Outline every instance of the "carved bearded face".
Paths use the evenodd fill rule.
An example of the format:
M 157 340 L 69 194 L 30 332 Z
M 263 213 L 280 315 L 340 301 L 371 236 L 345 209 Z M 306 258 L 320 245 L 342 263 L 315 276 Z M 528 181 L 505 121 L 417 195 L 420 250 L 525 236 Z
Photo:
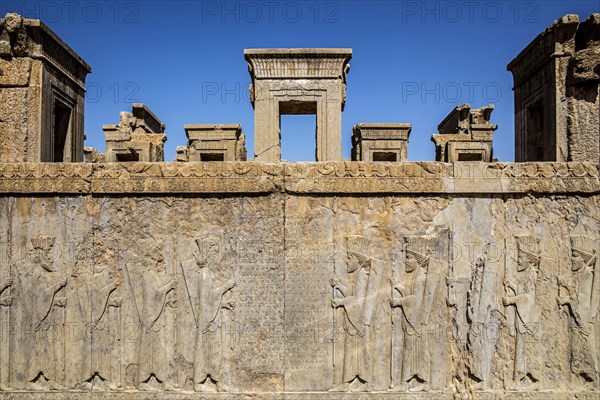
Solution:
M 585 259 L 584 258 L 581 253 L 577 250 L 573 249 L 572 251 L 571 262 L 571 268 L 573 272 L 576 272 L 580 270 L 585 267 L 586 263 Z
M 411 252 L 406 251 L 405 266 L 405 272 L 410 273 L 416 270 L 419 266 L 419 261 L 415 255 Z
M 41 266 L 45 271 L 50 272 L 54 272 L 53 263 L 52 261 L 46 252 L 40 249 L 34 249 L 33 252 L 33 262 L 37 265 Z
M 518 272 L 522 272 L 527 270 L 531 267 L 533 266 L 533 262 L 530 257 L 528 257 L 526 253 L 522 251 L 518 251 L 517 260 L 517 270 Z
M 360 255 L 353 252 L 347 252 L 347 273 L 353 273 L 361 268 L 365 268 L 365 272 L 370 273 L 370 264 L 368 260 Z

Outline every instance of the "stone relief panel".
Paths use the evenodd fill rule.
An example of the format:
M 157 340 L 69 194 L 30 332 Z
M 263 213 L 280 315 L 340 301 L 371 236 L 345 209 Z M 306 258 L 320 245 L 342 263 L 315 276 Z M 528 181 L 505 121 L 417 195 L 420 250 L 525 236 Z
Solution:
M 77 197 L 1 198 L 0 205 L 0 319 L 2 329 L 0 377 L 1 390 L 143 392 L 304 392 L 338 394 L 353 392 L 436 394 L 451 391 L 466 399 L 486 393 L 546 393 L 541 390 L 598 391 L 598 305 L 600 294 L 597 271 L 598 231 L 598 200 L 594 197 L 415 197 L 409 196 L 349 197 L 272 195 L 249 197 Z

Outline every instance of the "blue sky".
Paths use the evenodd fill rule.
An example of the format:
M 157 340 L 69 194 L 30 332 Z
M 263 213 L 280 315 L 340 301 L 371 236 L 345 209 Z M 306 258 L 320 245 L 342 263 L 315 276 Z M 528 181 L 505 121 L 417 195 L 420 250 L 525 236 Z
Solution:
M 569 13 L 579 14 L 582 20 L 594 12 L 600 12 L 600 0 L 486 1 L 204 1 L 1 1 L 0 13 L 18 12 L 27 17 L 41 19 L 93 67 L 87 81 L 88 91 L 85 109 L 86 145 L 104 150 L 103 124 L 118 123 L 120 111 L 129 111 L 133 102 L 146 103 L 167 126 L 166 161 L 174 160 L 176 146 L 187 144 L 183 124 L 196 123 L 241 123 L 246 136 L 249 159 L 253 156 L 253 110 L 248 98 L 249 76 L 243 54 L 244 48 L 293 47 L 341 47 L 354 49 L 347 84 L 347 99 L 343 119 L 343 157 L 350 158 L 352 125 L 368 122 L 400 122 L 414 124 L 409 144 L 409 160 L 434 160 L 434 146 L 430 138 L 443 118 L 457 105 L 468 103 L 474 107 L 495 104 L 492 122 L 499 126 L 494 139 L 494 153 L 502 161 L 513 161 L 514 137 L 512 77 L 505 67 L 525 46 L 557 18 Z M 292 161 L 314 161 L 314 116 L 288 116 L 282 119 L 282 158 Z

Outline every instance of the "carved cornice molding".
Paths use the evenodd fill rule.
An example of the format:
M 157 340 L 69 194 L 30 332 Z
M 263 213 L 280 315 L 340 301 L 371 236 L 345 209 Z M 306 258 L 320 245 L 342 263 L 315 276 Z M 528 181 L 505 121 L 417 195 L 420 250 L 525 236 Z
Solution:
M 221 162 L 154 163 L 105 163 L 95 164 L 75 163 L 69 164 L 47 163 L 0 163 L 0 194 L 189 194 L 265 194 L 278 192 L 324 194 L 525 194 L 561 194 L 600 194 L 600 165 L 591 163 L 489 163 L 469 162 L 449 163 L 427 162 L 379 163 L 342 161 L 338 162 L 300 163 Z

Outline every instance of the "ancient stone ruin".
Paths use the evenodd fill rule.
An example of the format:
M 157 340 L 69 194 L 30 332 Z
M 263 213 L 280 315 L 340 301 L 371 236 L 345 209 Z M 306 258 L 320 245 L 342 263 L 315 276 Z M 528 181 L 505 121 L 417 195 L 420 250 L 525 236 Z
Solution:
M 164 162 L 165 126 L 146 105 L 136 104 L 113 125 L 105 125 L 106 153 L 84 147 L 83 114 L 85 79 L 91 68 L 41 22 L 8 13 L 0 23 L 0 399 L 351 399 L 596 399 L 600 397 L 600 180 L 599 13 L 581 22 L 571 14 L 552 24 L 508 66 L 515 78 L 516 162 L 498 162 L 493 159 L 491 106 L 476 109 L 466 104 L 450 111 L 433 137 L 437 162 L 407 162 L 411 124 L 362 123 L 354 126 L 352 160 L 342 160 L 342 123 L 351 49 L 257 49 L 244 51 L 252 79 L 252 104 L 255 110 L 254 159 L 246 161 L 245 137 L 241 125 L 186 124 L 187 145 L 178 146 L 176 162 Z M 279 116 L 283 114 L 317 114 L 316 163 L 280 163 Z

